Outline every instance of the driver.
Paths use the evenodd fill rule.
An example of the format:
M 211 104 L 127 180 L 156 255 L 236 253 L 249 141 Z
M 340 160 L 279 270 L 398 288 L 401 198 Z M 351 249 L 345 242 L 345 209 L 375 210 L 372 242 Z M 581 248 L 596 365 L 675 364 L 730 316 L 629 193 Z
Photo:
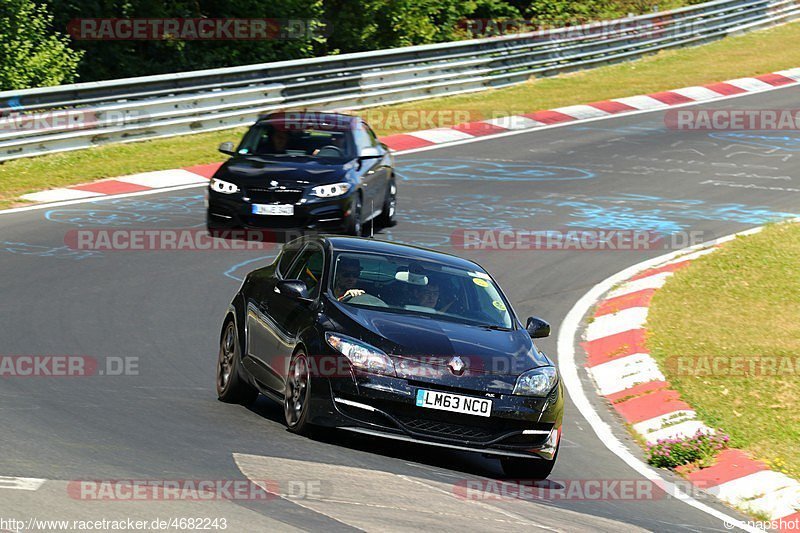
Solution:
M 275 129 L 270 136 L 270 140 L 272 153 L 277 154 L 281 154 L 285 153 L 288 146 L 289 136 L 287 132 L 283 130 L 279 129 Z
M 344 257 L 339 260 L 337 271 L 337 276 L 334 285 L 334 296 L 340 301 L 346 298 L 351 298 L 365 294 L 366 291 L 354 287 L 359 279 L 362 268 L 359 261 L 353 258 Z

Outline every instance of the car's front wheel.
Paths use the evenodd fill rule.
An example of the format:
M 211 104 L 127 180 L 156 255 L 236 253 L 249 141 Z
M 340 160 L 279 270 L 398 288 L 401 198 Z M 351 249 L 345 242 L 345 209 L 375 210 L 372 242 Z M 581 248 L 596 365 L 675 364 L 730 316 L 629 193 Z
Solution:
M 346 226 L 345 230 L 348 235 L 358 236 L 362 236 L 362 202 L 361 198 L 358 194 L 352 205 L 349 215 L 346 220 Z
M 216 376 L 216 386 L 219 400 L 229 403 L 237 403 L 245 405 L 252 404 L 258 397 L 258 391 L 242 380 L 239 373 L 239 366 L 241 362 L 238 335 L 234 322 L 231 318 L 226 324 L 221 337 Z
M 388 187 L 381 213 L 378 219 L 378 224 L 384 228 L 392 227 L 395 223 L 395 219 L 397 200 L 397 189 L 395 180 L 393 178 Z
M 509 458 L 501 459 L 501 465 L 506 476 L 511 478 L 518 479 L 544 480 L 549 476 L 553 469 L 558 455 L 558 450 L 557 448 L 552 460 L 539 459 L 533 458 L 529 459 L 521 458 Z
M 292 432 L 304 435 L 311 435 L 313 428 L 308 421 L 309 415 L 309 402 L 311 395 L 311 383 L 308 359 L 305 353 L 301 349 L 293 357 L 291 362 L 284 392 L 284 407 L 285 421 L 288 428 Z

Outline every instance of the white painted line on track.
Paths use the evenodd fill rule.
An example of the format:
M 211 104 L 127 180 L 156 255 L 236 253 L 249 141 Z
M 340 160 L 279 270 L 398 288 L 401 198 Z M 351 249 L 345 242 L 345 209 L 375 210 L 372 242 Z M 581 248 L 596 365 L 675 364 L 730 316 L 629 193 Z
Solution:
M 38 489 L 47 479 L 20 477 L 0 476 L 0 490 L 6 489 L 34 491 Z

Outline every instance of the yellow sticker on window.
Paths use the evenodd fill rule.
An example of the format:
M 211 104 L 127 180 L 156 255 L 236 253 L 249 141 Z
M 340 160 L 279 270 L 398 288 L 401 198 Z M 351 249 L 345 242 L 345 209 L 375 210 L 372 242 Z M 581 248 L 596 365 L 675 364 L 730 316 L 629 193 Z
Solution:
M 472 279 L 475 284 L 481 287 L 487 287 L 490 285 L 489 284 L 486 280 L 478 278 L 473 277 Z
M 494 307 L 501 311 L 506 311 L 506 307 L 503 302 L 498 300 L 494 300 L 492 303 Z

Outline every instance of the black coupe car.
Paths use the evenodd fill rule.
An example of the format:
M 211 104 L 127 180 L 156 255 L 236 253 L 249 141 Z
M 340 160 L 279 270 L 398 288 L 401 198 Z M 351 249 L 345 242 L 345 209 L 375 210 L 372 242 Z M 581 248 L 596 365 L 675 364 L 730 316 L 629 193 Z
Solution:
M 524 328 L 493 278 L 476 263 L 443 253 L 370 239 L 339 236 L 314 236 L 287 242 L 274 263 L 250 273 L 231 302 L 223 323 L 217 369 L 217 394 L 221 401 L 249 404 L 261 393 L 284 404 L 285 421 L 291 431 L 303 434 L 322 427 L 336 427 L 359 433 L 499 456 L 507 475 L 544 479 L 554 466 L 560 442 L 564 400 L 563 388 L 555 364 L 533 344 L 532 338 L 549 336 L 550 326 L 541 319 L 529 318 Z
M 391 153 L 365 122 L 358 117 L 340 114 L 305 112 L 280 112 L 262 117 L 251 127 L 235 150 L 232 143 L 222 143 L 220 152 L 233 156 L 221 166 L 211 179 L 208 190 L 207 227 L 212 233 L 231 228 L 264 228 L 280 230 L 314 230 L 318 232 L 341 232 L 359 236 L 366 222 L 371 221 L 382 226 L 391 226 L 395 217 L 397 189 Z

